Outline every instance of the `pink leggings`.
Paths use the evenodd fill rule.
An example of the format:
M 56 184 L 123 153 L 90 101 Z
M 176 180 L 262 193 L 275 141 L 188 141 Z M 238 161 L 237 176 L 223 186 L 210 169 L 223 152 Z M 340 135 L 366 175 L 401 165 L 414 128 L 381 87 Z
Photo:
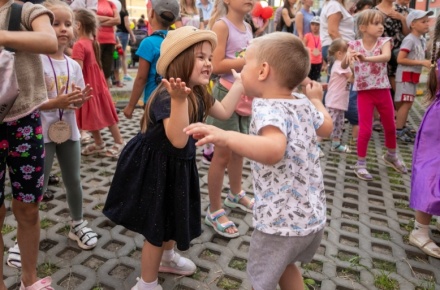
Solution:
M 359 127 L 359 133 L 357 145 L 357 151 L 358 157 L 365 158 L 367 153 L 368 144 L 372 133 L 372 128 L 374 108 L 378 109 L 385 134 L 385 146 L 389 149 L 396 149 L 396 130 L 394 116 L 394 109 L 389 89 L 375 89 L 373 90 L 358 91 L 358 105 Z

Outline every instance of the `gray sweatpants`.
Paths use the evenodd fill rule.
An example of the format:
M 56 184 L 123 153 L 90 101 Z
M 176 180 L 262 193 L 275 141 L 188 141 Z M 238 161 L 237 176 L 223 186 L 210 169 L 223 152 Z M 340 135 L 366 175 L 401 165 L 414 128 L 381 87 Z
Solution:
M 82 207 L 83 199 L 83 194 L 80 175 L 80 162 L 81 158 L 80 147 L 80 141 L 75 141 L 69 140 L 61 144 L 57 144 L 53 142 L 45 143 L 45 158 L 44 181 L 44 186 L 43 191 L 44 193 L 47 189 L 49 177 L 53 163 L 55 153 L 56 153 L 60 167 L 63 182 L 66 188 L 68 205 L 70 210 L 70 214 L 73 221 L 80 221 L 83 217 Z

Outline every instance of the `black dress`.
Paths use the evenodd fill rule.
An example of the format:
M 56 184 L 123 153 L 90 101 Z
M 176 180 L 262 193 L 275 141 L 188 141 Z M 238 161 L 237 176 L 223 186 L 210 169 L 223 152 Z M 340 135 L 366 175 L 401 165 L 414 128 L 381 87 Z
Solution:
M 171 101 L 168 93 L 164 91 L 157 96 L 151 107 L 150 115 L 151 121 L 145 134 L 139 133 L 129 141 L 121 153 L 103 212 L 112 221 L 144 236 L 150 244 L 160 247 L 164 241 L 175 240 L 179 250 L 188 250 L 191 240 L 201 235 L 201 211 L 199 177 L 195 159 L 196 153 L 195 141 L 191 136 L 183 149 L 174 148 L 166 136 L 163 124 L 163 119 L 169 118 Z M 203 106 L 201 104 L 198 116 L 201 122 L 203 117 Z

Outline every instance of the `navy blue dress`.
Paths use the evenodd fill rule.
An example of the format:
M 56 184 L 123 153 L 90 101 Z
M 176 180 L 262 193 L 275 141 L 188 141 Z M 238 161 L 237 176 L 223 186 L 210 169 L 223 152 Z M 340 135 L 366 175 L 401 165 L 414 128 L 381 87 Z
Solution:
M 163 119 L 169 118 L 171 100 L 167 91 L 163 91 L 155 99 L 150 109 L 150 121 L 146 134 L 139 133 L 129 141 L 121 153 L 114 176 L 103 211 L 104 215 L 114 222 L 132 231 L 142 234 L 148 242 L 155 246 L 160 247 L 164 241 L 175 240 L 179 250 L 188 250 L 191 240 L 201 235 L 201 211 L 199 177 L 196 162 L 196 150 L 195 141 L 191 136 L 183 149 L 174 148 L 166 136 L 163 124 Z M 199 107 L 198 122 L 202 121 L 204 107 L 202 103 Z

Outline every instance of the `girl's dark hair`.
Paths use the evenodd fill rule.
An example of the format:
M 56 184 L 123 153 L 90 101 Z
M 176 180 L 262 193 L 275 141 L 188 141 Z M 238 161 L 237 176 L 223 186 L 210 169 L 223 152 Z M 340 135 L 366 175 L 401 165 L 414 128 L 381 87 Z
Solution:
M 286 0 L 284 1 L 283 10 L 286 9 L 287 9 L 289 16 L 289 18 L 293 18 L 294 16 L 291 10 L 293 5 L 290 4 L 288 0 Z M 281 15 L 280 19 L 277 24 L 276 31 L 282 31 L 283 27 L 285 24 L 283 16 Z M 293 25 L 290 26 L 292 27 L 287 27 L 287 32 L 293 33 Z M 282 12 L 281 13 L 282 15 Z
M 196 43 L 182 52 L 171 62 L 167 69 L 166 73 L 163 77 L 166 79 L 173 78 L 179 78 L 188 85 L 194 67 L 195 59 L 195 49 L 203 44 L 203 42 Z M 188 110 L 190 123 L 197 122 L 199 118 L 198 114 L 199 110 L 199 99 L 201 98 L 204 105 L 203 109 L 204 113 L 203 120 L 205 120 L 213 103 L 212 98 L 208 93 L 206 85 L 198 85 L 193 87 L 191 92 L 188 96 Z M 149 125 L 152 121 L 150 115 L 151 107 L 156 98 L 166 89 L 162 82 L 151 95 L 147 102 L 143 116 L 140 123 L 142 133 L 145 133 Z
M 373 7 L 374 5 L 372 0 L 360 0 L 356 3 L 355 8 L 355 12 L 358 12 L 363 10 L 365 6 L 368 6 Z
M 331 67 L 335 60 L 335 54 L 339 51 L 347 51 L 348 47 L 348 42 L 341 38 L 337 38 L 339 39 L 335 39 L 330 45 L 328 51 L 328 62 L 330 67 Z
M 440 16 L 438 16 L 436 21 L 434 30 L 434 34 L 432 42 L 431 63 L 431 67 L 428 79 L 428 92 L 426 100 L 428 103 L 432 103 L 436 98 L 436 95 L 438 83 L 437 75 L 436 71 L 437 67 L 436 61 L 440 58 L 440 49 L 437 47 L 440 40 Z
M 80 23 L 82 32 L 87 35 L 92 35 L 93 37 L 93 48 L 95 56 L 95 58 L 100 68 L 102 69 L 102 66 L 100 54 L 100 48 L 99 44 L 96 39 L 97 32 L 98 28 L 99 25 L 96 17 L 94 13 L 88 10 L 84 9 L 79 9 L 75 11 L 75 18 L 76 22 Z
M 124 0 L 119 0 L 121 4 L 121 10 L 122 12 L 126 12 L 127 10 L 126 5 L 126 1 Z M 122 25 L 125 23 L 121 23 Z M 123 21 L 123 19 L 120 20 Z

